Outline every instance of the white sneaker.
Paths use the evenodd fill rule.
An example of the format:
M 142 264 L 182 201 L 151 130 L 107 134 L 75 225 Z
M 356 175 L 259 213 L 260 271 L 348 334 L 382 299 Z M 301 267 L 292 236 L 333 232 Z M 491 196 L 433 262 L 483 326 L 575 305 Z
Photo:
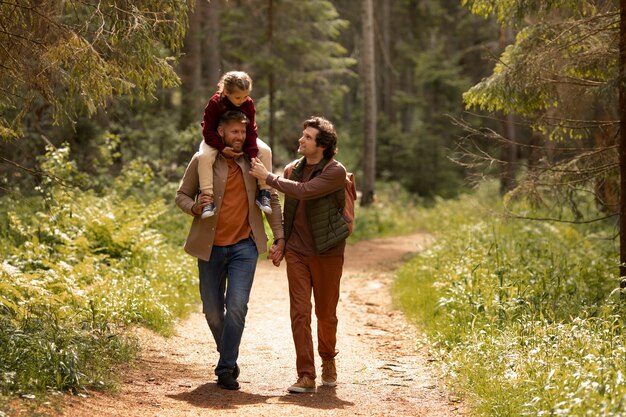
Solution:
M 265 213 L 268 214 L 272 214 L 272 209 L 270 203 L 271 199 L 270 196 L 270 192 L 267 190 L 260 190 L 257 196 L 256 201 L 257 206 Z
M 204 207 L 202 212 L 201 217 L 203 219 L 213 216 L 215 214 L 216 208 L 214 203 L 210 203 Z

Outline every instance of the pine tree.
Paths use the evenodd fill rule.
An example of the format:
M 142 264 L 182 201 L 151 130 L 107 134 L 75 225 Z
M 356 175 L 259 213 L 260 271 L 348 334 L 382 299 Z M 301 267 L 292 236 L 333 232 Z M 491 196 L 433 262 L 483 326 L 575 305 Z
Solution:
M 106 1 L 95 2 L 44 0 L 8 0 L 0 4 L 0 94 L 0 136 L 6 139 L 20 136 L 22 132 L 22 121 L 35 108 L 50 107 L 55 120 L 74 119 L 81 113 L 92 114 L 102 107 L 115 95 L 132 94 L 142 97 L 154 95 L 158 85 L 167 86 L 177 85 L 178 79 L 170 64 L 169 55 L 177 55 L 185 32 L 189 4 L 185 1 L 168 0 Z
M 618 185 L 620 176 L 619 169 L 625 167 L 626 139 L 623 145 L 617 141 L 621 110 L 618 101 L 618 90 L 623 92 L 621 53 L 620 32 L 620 11 L 615 2 L 610 1 L 466 0 L 465 4 L 474 12 L 486 16 L 496 15 L 501 24 L 515 28 L 518 33 L 515 42 L 507 47 L 493 69 L 493 73 L 465 93 L 464 98 L 467 106 L 489 111 L 500 111 L 522 117 L 546 146 L 538 147 L 536 142 L 532 149 L 532 164 L 518 187 L 509 193 L 509 197 L 524 196 L 540 206 L 559 210 L 552 217 L 569 221 L 593 221 L 619 214 L 621 226 L 621 276 L 626 276 L 626 228 L 625 203 L 617 204 L 617 198 L 626 196 L 626 179 L 621 175 L 622 186 Z M 600 213 L 588 206 L 587 195 L 592 195 Z M 560 217 L 562 205 L 568 206 L 570 215 L 565 218 Z M 492 139 L 507 141 L 501 135 L 483 131 Z
M 346 91 L 344 80 L 354 74 L 351 68 L 355 60 L 346 57 L 346 49 L 336 41 L 348 22 L 340 18 L 332 2 L 323 0 L 289 0 L 277 1 L 267 0 L 262 2 L 227 3 L 222 14 L 221 36 L 225 66 L 224 71 L 237 68 L 247 70 L 253 78 L 255 86 L 252 95 L 257 105 L 257 113 L 260 135 L 275 146 L 276 163 L 295 157 L 296 140 L 301 133 L 301 124 L 304 119 L 314 114 L 325 116 L 331 120 L 335 121 L 341 97 Z M 276 137 L 267 137 L 270 120 Z M 281 155 L 280 147 L 288 150 L 289 156 Z
M 376 150 L 377 122 L 378 114 L 377 109 L 375 52 L 374 37 L 374 7 L 373 0 L 362 0 L 362 52 L 361 68 L 364 102 L 364 116 L 363 133 L 364 143 L 363 166 L 363 195 L 361 201 L 361 206 L 368 206 L 372 204 L 374 197 L 374 189 L 376 173 Z

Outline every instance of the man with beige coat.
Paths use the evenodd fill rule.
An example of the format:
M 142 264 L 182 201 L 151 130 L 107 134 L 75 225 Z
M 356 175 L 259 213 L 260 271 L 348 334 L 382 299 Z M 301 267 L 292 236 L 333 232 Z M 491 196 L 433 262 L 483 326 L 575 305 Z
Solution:
M 209 195 L 199 194 L 198 166 L 198 154 L 194 155 L 187 168 L 176 195 L 176 203 L 182 211 L 194 217 L 184 248 L 186 252 L 198 259 L 200 290 L 204 313 L 219 352 L 219 359 L 214 371 L 222 388 L 235 390 L 240 388 L 237 379 L 239 372 L 237 361 L 258 255 L 267 251 L 267 236 L 265 232 L 261 212 L 255 203 L 257 186 L 256 179 L 249 174 L 250 163 L 241 152 L 245 138 L 248 120 L 244 114 L 238 111 L 227 111 L 221 117 L 218 132 L 226 144 L 242 155 L 234 157 L 218 156 L 214 165 L 214 202 Z M 279 263 L 284 247 L 284 237 L 280 203 L 276 190 L 271 191 L 272 214 L 266 216 L 275 239 L 269 255 L 275 264 Z M 217 215 L 201 220 L 202 208 L 213 201 L 217 209 Z

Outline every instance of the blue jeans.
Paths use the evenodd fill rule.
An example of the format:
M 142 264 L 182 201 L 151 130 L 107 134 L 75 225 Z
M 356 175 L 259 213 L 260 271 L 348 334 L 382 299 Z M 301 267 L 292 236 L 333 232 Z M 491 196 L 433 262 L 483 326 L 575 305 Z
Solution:
M 217 349 L 220 355 L 215 371 L 216 376 L 233 370 L 237 363 L 239 348 L 245 323 L 249 299 L 258 257 L 258 253 L 256 245 L 250 237 L 233 245 L 225 246 L 214 246 L 209 262 L 198 259 L 200 293 L 203 305 L 203 311 L 215 341 Z

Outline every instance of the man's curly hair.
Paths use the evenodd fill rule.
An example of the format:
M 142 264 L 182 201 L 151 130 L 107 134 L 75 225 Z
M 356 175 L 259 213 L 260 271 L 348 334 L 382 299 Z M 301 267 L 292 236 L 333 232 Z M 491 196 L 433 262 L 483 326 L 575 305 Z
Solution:
M 315 139 L 316 141 L 316 145 L 324 148 L 323 154 L 325 159 L 331 159 L 337 152 L 337 135 L 333 125 L 331 122 L 324 118 L 319 116 L 313 116 L 303 123 L 304 128 L 311 127 L 317 129 L 318 133 Z

